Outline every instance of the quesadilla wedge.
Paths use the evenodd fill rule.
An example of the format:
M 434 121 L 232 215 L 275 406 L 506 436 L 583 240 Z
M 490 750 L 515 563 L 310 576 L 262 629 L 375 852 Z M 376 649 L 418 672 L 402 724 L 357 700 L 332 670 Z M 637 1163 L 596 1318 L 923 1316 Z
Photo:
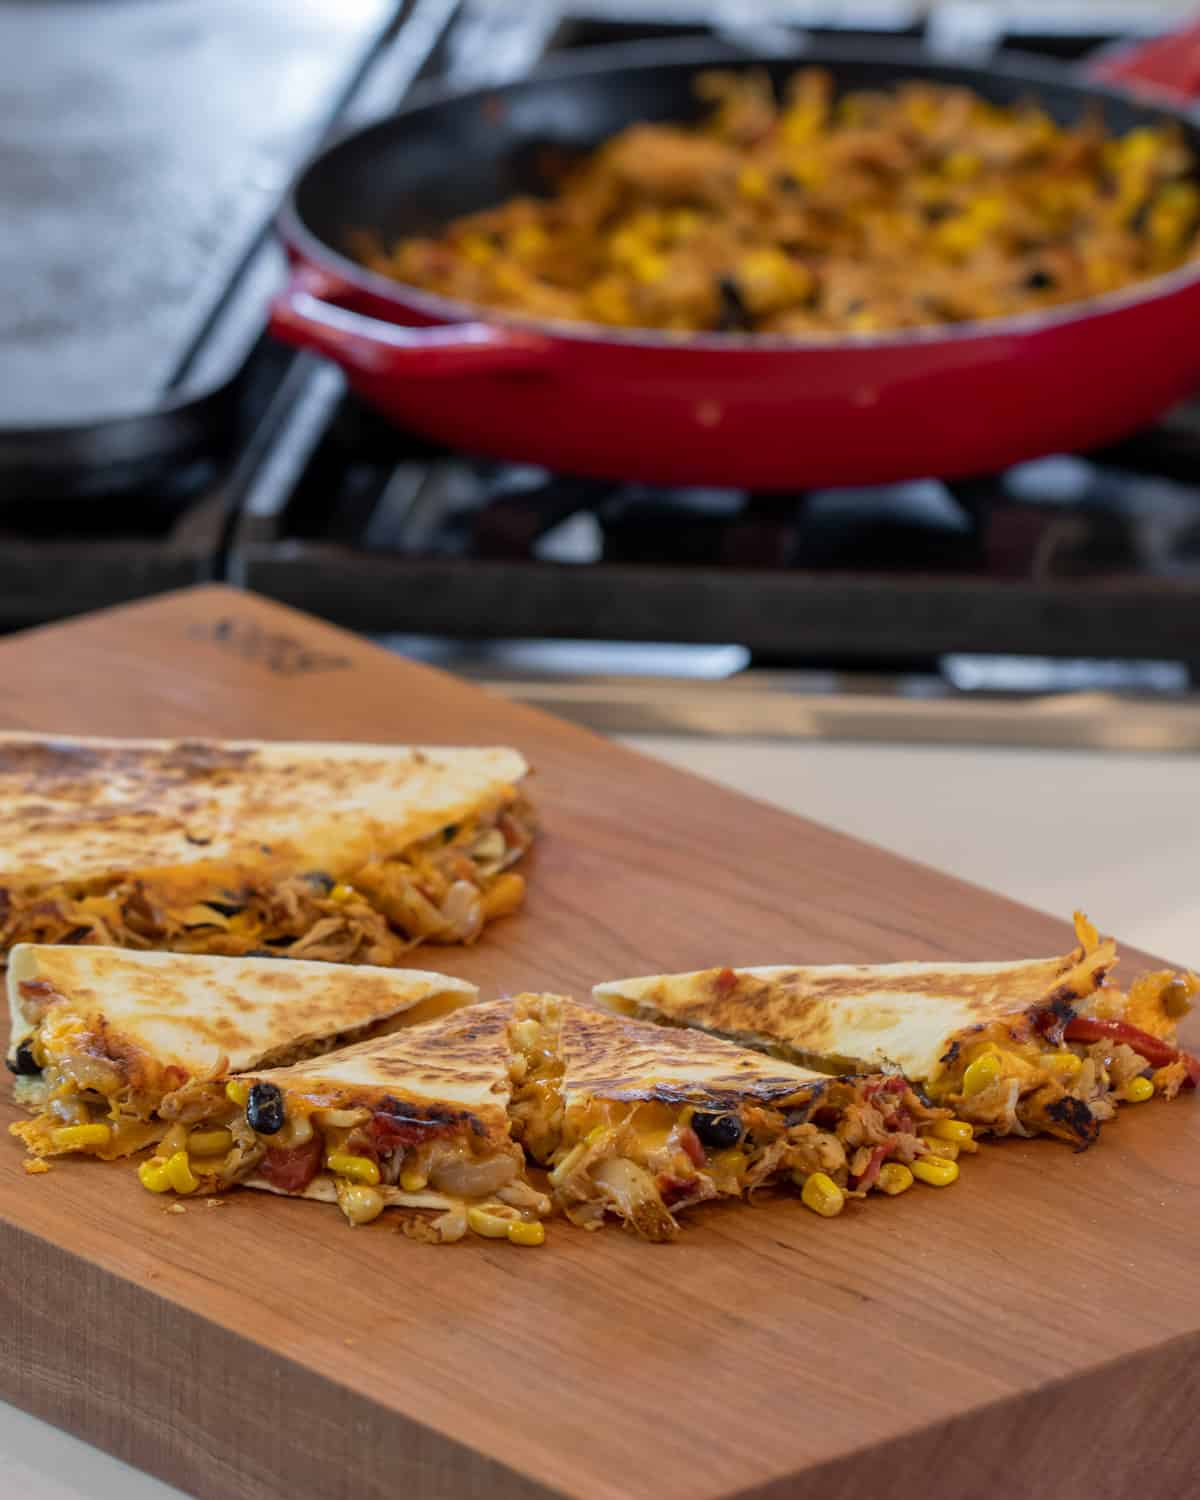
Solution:
M 647 1241 L 669 1241 L 679 1234 L 678 1212 L 708 1199 L 745 1196 L 780 1183 L 799 1188 L 805 1204 L 827 1218 L 839 1213 L 848 1197 L 863 1197 L 873 1189 L 894 1194 L 913 1184 L 913 1171 L 940 1186 L 956 1178 L 959 1145 L 973 1149 L 970 1130 L 920 1099 L 901 1078 L 867 1077 L 831 1078 L 692 1031 L 673 1030 L 631 1020 L 560 997 L 526 995 L 515 1000 L 512 1132 L 533 1158 L 547 1165 L 555 1204 L 574 1224 L 596 1230 L 610 1213 Z
M 1169 1097 L 1200 1080 L 1200 1063 L 1176 1047 L 1175 1028 L 1200 989 L 1196 976 L 1165 971 L 1141 976 L 1126 993 L 1104 982 L 1117 960 L 1115 944 L 1076 914 L 1077 948 L 1060 958 L 1002 963 L 852 965 L 726 968 L 605 983 L 593 990 L 596 1002 L 625 1014 L 709 1032 L 797 1063 L 836 1073 L 850 1067 L 895 1070 L 976 1129 L 1001 1135 L 1046 1133 L 1086 1147 L 1119 1102 L 1140 1102 L 1158 1091 Z
M 528 768 L 518 751 L 504 748 L 432 748 L 316 743 L 75 739 L 6 732 L 0 739 L 0 954 L 19 942 L 86 944 L 235 955 L 254 954 L 389 965 L 419 942 L 472 942 L 486 922 L 521 906 L 525 881 L 509 868 L 531 844 L 536 822 L 519 785 Z
M 441 1244 L 461 1239 L 468 1231 L 529 1246 L 545 1239 L 540 1220 L 551 1210 L 550 1200 L 526 1181 L 524 1156 L 509 1131 L 511 1002 L 476 1004 L 431 1022 L 284 1068 L 250 1072 L 227 1081 L 224 1097 L 188 1133 L 184 1128 L 163 1140 L 157 1155 L 140 1166 L 140 1180 L 150 1191 L 214 1192 L 239 1184 L 286 1195 L 337 1202 L 352 1226 L 369 1222 L 391 1207 L 425 1211 L 403 1221 L 409 1235 Z
M 422 971 L 154 952 L 136 953 L 114 948 L 19 945 L 12 953 L 7 975 L 11 1026 L 8 1060 L 17 1101 L 34 1115 L 9 1127 L 38 1158 L 78 1151 L 110 1160 L 154 1143 L 175 1125 L 185 1127 L 225 1099 L 223 1080 L 230 1072 L 291 1062 L 385 1030 L 437 1016 L 477 999 L 477 988 L 464 981 Z

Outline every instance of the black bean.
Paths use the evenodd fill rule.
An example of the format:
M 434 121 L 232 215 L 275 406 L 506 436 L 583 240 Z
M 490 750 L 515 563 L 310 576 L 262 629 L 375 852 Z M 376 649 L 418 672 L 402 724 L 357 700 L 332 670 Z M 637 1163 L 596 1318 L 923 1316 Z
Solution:
M 304 876 L 305 881 L 314 891 L 324 894 L 331 892 L 337 882 L 328 873 L 321 871 L 311 871 Z
M 732 1114 L 716 1114 L 697 1112 L 692 1115 L 691 1124 L 692 1128 L 703 1144 L 718 1150 L 733 1147 L 740 1143 L 743 1135 L 743 1126 L 739 1116 Z
M 27 1037 L 18 1046 L 14 1057 L 6 1060 L 6 1065 L 13 1074 L 25 1076 L 36 1076 L 42 1071 L 34 1057 L 31 1040 Z
M 1154 202 L 1152 196 L 1146 196 L 1138 206 L 1130 220 L 1129 227 L 1134 234 L 1142 235 L 1146 232 Z
M 260 1134 L 273 1135 L 282 1130 L 285 1122 L 285 1111 L 282 1093 L 275 1085 L 267 1083 L 256 1083 L 251 1087 L 247 1101 L 246 1112 L 247 1122 L 254 1131 Z
M 737 278 L 730 274 L 722 274 L 715 279 L 720 303 L 718 319 L 718 330 L 725 332 L 748 331 L 752 325 L 752 316 L 746 304 Z
M 1025 289 L 1032 290 L 1045 290 L 1052 289 L 1056 284 L 1056 278 L 1052 273 L 1044 268 L 1039 267 L 1030 271 L 1023 280 L 1022 284 Z

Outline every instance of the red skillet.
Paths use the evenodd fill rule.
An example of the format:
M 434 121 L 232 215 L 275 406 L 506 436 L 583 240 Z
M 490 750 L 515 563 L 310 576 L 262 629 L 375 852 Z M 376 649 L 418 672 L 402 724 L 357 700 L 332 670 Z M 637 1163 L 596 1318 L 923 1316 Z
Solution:
M 1049 65 L 1023 61 L 982 69 L 937 63 L 918 50 L 810 47 L 785 58 L 752 58 L 725 46 L 656 43 L 572 55 L 525 81 L 494 90 L 432 96 L 322 152 L 298 178 L 280 225 L 296 273 L 272 309 L 271 330 L 287 342 L 319 351 L 343 365 L 354 389 L 405 428 L 464 450 L 600 477 L 766 490 L 885 482 L 922 475 L 958 476 L 997 469 L 1046 452 L 1087 449 L 1136 429 L 1200 384 L 1200 262 L 1146 283 L 1060 310 L 949 328 L 846 337 L 832 344 L 728 334 L 690 338 L 518 320 L 434 296 L 363 269 L 346 251 L 348 232 L 371 228 L 388 241 L 530 189 L 529 161 L 539 143 L 590 146 L 633 121 L 689 118 L 696 110 L 690 82 L 700 67 L 754 63 L 782 79 L 802 63 L 829 67 L 842 87 L 879 87 L 916 75 L 963 84 L 998 102 L 1034 95 L 1058 120 L 1071 121 L 1098 104 L 1113 129 L 1173 116 L 1200 152 L 1200 128 L 1164 91 L 1160 103 L 1137 100 Z M 1179 86 L 1186 43 L 1153 53 L 1160 86 Z M 1128 76 L 1135 62 L 1127 57 L 1109 65 Z

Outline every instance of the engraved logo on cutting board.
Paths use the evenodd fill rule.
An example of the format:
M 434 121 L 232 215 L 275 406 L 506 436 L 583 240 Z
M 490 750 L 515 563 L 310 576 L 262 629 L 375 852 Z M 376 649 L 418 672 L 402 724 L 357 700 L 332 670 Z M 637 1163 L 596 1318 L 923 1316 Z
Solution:
M 252 621 L 226 616 L 214 622 L 198 622 L 188 627 L 187 634 L 190 639 L 212 643 L 239 656 L 244 660 L 261 665 L 279 676 L 295 677 L 350 668 L 353 662 L 347 657 L 315 650 L 295 637 L 284 633 L 266 630 Z

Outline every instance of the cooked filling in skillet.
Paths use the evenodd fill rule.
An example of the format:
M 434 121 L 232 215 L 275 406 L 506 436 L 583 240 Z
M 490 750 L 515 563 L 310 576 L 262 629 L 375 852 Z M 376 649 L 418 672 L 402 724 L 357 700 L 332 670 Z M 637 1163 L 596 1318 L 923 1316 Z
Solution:
M 282 877 L 263 871 L 235 871 L 214 862 L 69 885 L 6 888 L 0 895 L 0 950 L 21 942 L 84 943 L 238 956 L 251 954 L 392 966 L 418 942 L 459 943 L 477 939 L 485 923 L 519 909 L 524 897 L 524 877 L 508 869 L 531 845 L 537 825 L 530 803 L 521 796 L 419 841 L 396 854 L 372 859 L 339 881 L 320 871 Z
M 521 197 L 450 223 L 439 235 L 385 245 L 363 231 L 352 236 L 351 250 L 373 270 L 433 293 L 535 317 L 688 333 L 710 331 L 822 336 L 989 319 L 1086 299 L 1177 267 L 1200 251 L 1200 193 L 1193 154 L 1175 125 L 1142 126 L 1113 138 L 1097 114 L 1069 127 L 1059 125 L 1032 99 L 1002 108 L 965 89 L 912 80 L 890 90 L 836 94 L 828 73 L 810 68 L 795 75 L 778 100 L 765 73 L 701 74 L 697 88 L 709 111 L 698 127 L 642 123 L 629 127 L 564 173 L 549 198 Z

